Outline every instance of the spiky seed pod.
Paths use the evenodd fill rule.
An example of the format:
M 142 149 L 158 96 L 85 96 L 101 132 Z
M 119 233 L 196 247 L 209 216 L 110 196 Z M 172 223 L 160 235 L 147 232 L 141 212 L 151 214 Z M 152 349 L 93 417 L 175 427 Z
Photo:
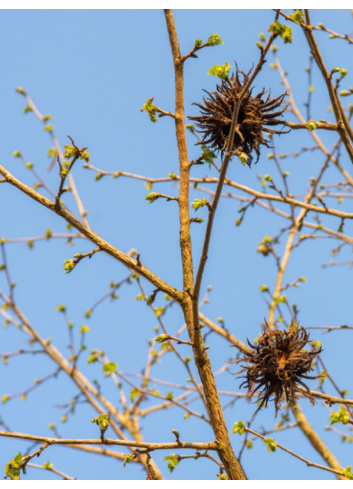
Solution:
M 285 394 L 287 401 L 294 405 L 297 399 L 298 385 L 304 386 L 305 390 L 301 393 L 310 399 L 312 407 L 315 401 L 309 389 L 302 379 L 315 379 L 320 376 L 307 376 L 313 370 L 312 363 L 315 357 L 321 352 L 322 348 L 305 349 L 309 342 L 309 335 L 304 328 L 299 328 L 293 323 L 287 331 L 281 331 L 276 327 L 270 330 L 266 321 L 257 345 L 253 345 L 248 341 L 251 351 L 244 351 L 244 357 L 234 363 L 246 361 L 247 365 L 241 365 L 243 369 L 234 376 L 246 371 L 245 380 L 240 387 L 244 385 L 248 388 L 248 397 L 251 398 L 260 388 L 259 397 L 260 404 L 255 414 L 264 406 L 267 407 L 270 396 L 274 395 L 274 401 L 276 412 L 275 419 L 281 405 L 283 394 Z
M 241 102 L 232 150 L 236 154 L 245 153 L 248 157 L 247 163 L 250 167 L 253 157 L 252 152 L 256 153 L 256 163 L 259 158 L 261 145 L 269 146 L 270 141 L 265 139 L 263 133 L 264 131 L 273 134 L 283 134 L 283 131 L 271 129 L 264 126 L 276 126 L 284 123 L 276 117 L 281 117 L 286 108 L 281 105 L 286 93 L 272 100 L 269 95 L 263 99 L 265 89 L 254 97 L 252 94 L 253 88 L 249 88 Z M 235 101 L 234 90 L 239 94 L 248 80 L 251 70 L 247 75 L 238 69 L 236 74 L 223 80 L 221 84 L 216 86 L 216 91 L 210 93 L 204 90 L 208 95 L 204 100 L 204 105 L 197 103 L 192 104 L 200 107 L 202 116 L 187 117 L 196 123 L 199 132 L 204 134 L 202 140 L 199 144 L 204 144 L 223 153 L 228 143 Z M 238 74 L 242 75 L 243 80 L 241 82 Z

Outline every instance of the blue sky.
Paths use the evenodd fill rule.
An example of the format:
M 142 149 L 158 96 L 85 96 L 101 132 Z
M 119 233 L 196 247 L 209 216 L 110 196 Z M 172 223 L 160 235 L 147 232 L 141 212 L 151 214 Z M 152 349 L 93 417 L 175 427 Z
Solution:
M 57 169 L 47 172 L 50 161 L 46 152 L 53 144 L 33 114 L 22 115 L 25 101 L 14 89 L 22 85 L 43 114 L 51 114 L 60 145 L 68 144 L 68 133 L 80 147 L 88 146 L 92 165 L 107 171 L 125 171 L 154 178 L 178 172 L 178 158 L 173 119 L 165 117 L 152 124 L 140 108 L 152 96 L 156 105 L 168 111 L 174 111 L 174 71 L 163 11 L 159 10 L 3 10 L 0 17 L 1 36 L 0 59 L 3 75 L 0 80 L 2 143 L 0 149 L 2 165 L 31 187 L 36 181 L 21 161 L 10 156 L 19 149 L 54 190 L 59 184 Z M 88 324 L 87 345 L 80 367 L 90 380 L 98 379 L 106 396 L 118 406 L 119 395 L 109 379 L 104 379 L 99 365 L 85 365 L 89 349 L 101 348 L 122 371 L 140 373 L 146 362 L 149 338 L 153 337 L 157 319 L 144 303 L 134 300 L 139 291 L 135 283 L 121 287 L 118 301 L 103 303 L 89 320 L 83 317 L 86 310 L 109 290 L 109 283 L 125 279 L 129 272 L 111 257 L 100 254 L 82 262 L 69 276 L 63 273 L 63 260 L 93 250 L 91 243 L 76 240 L 71 248 L 62 240 L 39 241 L 31 251 L 23 243 L 6 246 L 12 280 L 18 284 L 15 291 L 17 303 L 39 333 L 64 351 L 69 338 L 63 318 L 56 310 L 57 304 L 65 304 L 78 342 L 80 324 Z M 273 290 L 276 272 L 273 260 L 255 252 L 264 235 L 275 236 L 288 222 L 256 207 L 249 210 L 240 228 L 233 225 L 239 216 L 237 201 L 222 198 L 217 213 L 201 294 L 209 284 L 214 288 L 202 312 L 212 319 L 223 316 L 227 328 L 243 341 L 256 337 L 267 310 L 258 286 L 267 283 Z M 96 183 L 94 173 L 77 164 L 72 171 L 92 229 L 123 252 L 137 248 L 146 267 L 180 290 L 182 283 L 177 202 L 158 201 L 150 206 L 144 199 L 148 192 L 142 181 L 104 177 Z M 217 31 L 225 44 L 200 51 L 198 59 L 189 59 L 185 66 L 185 114 L 198 115 L 198 110 L 192 103 L 202 101 L 203 89 L 214 91 L 216 80 L 207 74 L 210 67 L 227 61 L 247 72 L 258 60 L 258 33 L 266 32 L 274 17 L 272 10 L 176 10 L 175 19 L 182 54 L 190 51 L 196 38 L 204 40 Z M 351 324 L 351 269 L 343 267 L 322 268 L 336 242 L 331 240 L 312 240 L 295 250 L 286 270 L 285 284 L 305 274 L 308 282 L 286 294 L 290 302 L 298 304 L 302 326 Z M 62 437 L 97 437 L 97 428 L 89 422 L 95 412 L 83 403 L 66 423 L 59 422 L 63 412 L 54 405 L 69 403 L 78 390 L 62 375 L 38 388 L 23 402 L 17 399 L 0 406 L 0 414 L 13 431 L 50 436 L 48 424 L 55 422 Z M 11 186 L 0 185 L 0 237 L 13 238 L 41 236 L 50 227 L 54 233 L 66 233 L 65 222 Z M 40 464 L 49 459 L 58 469 L 81 479 L 124 479 L 145 478 L 140 466 L 123 466 L 106 458 L 54 446 L 40 457 Z M 244 468 L 251 479 L 332 479 L 330 474 L 310 467 L 282 452 L 270 454 L 259 441 L 243 455 Z M 184 440 L 203 441 L 213 440 L 212 432 L 201 420 L 183 420 L 183 412 L 169 410 L 146 417 L 143 435 L 147 441 L 173 441 L 172 429 L 177 429 Z M 307 44 L 299 28 L 293 28 L 293 45 L 277 40 L 280 61 L 289 78 L 298 107 L 304 114 L 308 89 L 306 67 L 310 59 Z M 56 368 L 52 362 L 38 355 L 28 358 L 16 357 L 0 367 L 1 395 L 22 391 Z M 320 333 L 312 336 L 324 342 L 324 361 L 341 388 L 353 391 L 348 360 L 350 352 L 350 331 L 338 331 L 322 337 Z M 319 152 L 308 152 L 298 159 L 288 158 L 283 163 L 293 193 L 305 193 L 307 180 L 317 174 L 324 160 Z M 349 70 L 341 88 L 352 86 L 350 46 L 345 41 L 328 39 L 327 33 L 317 32 L 317 38 L 328 68 L 341 67 Z M 353 461 L 338 436 L 323 430 L 330 420 L 326 407 L 311 409 L 308 400 L 301 403 L 309 420 L 345 467 Z M 173 479 L 214 479 L 218 470 L 209 460 L 185 461 L 170 476 L 162 459 L 167 453 L 157 453 L 155 459 L 165 475 Z M 273 160 L 267 160 L 265 147 L 258 164 L 250 169 L 232 161 L 228 176 L 242 184 L 261 189 L 257 175 L 276 174 Z M 314 10 L 311 19 L 341 33 L 350 33 L 353 27 L 349 10 Z M 334 120 L 324 85 L 316 66 L 313 71 L 312 119 Z M 291 430 L 290 434 L 278 433 L 274 439 L 314 462 L 322 461 L 299 430 Z M 256 80 L 256 91 L 266 87 L 274 98 L 284 91 L 269 54 L 267 64 Z M 289 153 L 313 144 L 309 134 L 300 131 L 276 138 L 277 153 Z M 187 377 L 179 364 L 167 355 L 153 370 L 153 377 L 184 383 Z M 215 372 L 234 352 L 224 340 L 211 334 L 209 355 Z M 24 335 L 16 329 L 0 327 L 1 351 L 9 352 L 26 346 Z M 236 420 L 250 420 L 254 406 L 240 400 L 224 412 L 230 430 Z M 30 443 L 0 439 L 0 467 L 20 450 L 25 451 Z M 165 317 L 165 323 L 171 335 L 184 324 L 181 311 L 175 304 Z M 194 266 L 198 263 L 206 224 L 192 226 Z M 238 391 L 240 382 L 226 372 L 216 380 L 220 389 Z M 272 406 L 257 417 L 253 429 L 274 427 Z M 187 134 L 190 161 L 201 155 L 192 133 Z M 153 190 L 176 196 L 178 187 L 167 183 L 153 186 Z M 323 183 L 333 183 L 343 179 L 335 169 L 330 169 Z M 195 166 L 192 175 L 216 174 L 214 169 Z M 336 140 L 336 135 L 319 133 L 328 149 Z M 47 473 L 31 469 L 25 479 L 47 478 Z M 241 449 L 241 437 L 231 436 L 235 454 Z M 352 166 L 344 153 L 340 163 L 352 174 Z M 346 246 L 338 259 L 351 259 L 351 250 Z M 340 222 L 327 217 L 326 224 L 336 230 Z M 76 211 L 72 195 L 66 195 L 67 206 Z M 339 209 L 353 211 L 348 198 Z M 352 235 L 352 223 L 345 222 L 345 234 Z M 191 200 L 204 196 L 201 191 L 191 191 Z M 0 286 L 6 290 L 5 275 L 0 273 Z M 158 295 L 155 306 L 165 305 L 164 298 Z M 180 345 L 181 354 L 188 355 L 188 346 Z M 143 281 L 148 295 L 154 287 Z M 205 208 L 196 215 L 206 219 Z M 282 254 L 285 238 L 277 248 Z M 197 401 L 192 408 L 202 409 Z

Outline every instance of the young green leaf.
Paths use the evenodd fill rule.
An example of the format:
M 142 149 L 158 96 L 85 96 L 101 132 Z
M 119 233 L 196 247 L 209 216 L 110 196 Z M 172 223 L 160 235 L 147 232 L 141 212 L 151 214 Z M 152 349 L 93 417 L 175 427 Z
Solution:
M 117 368 L 117 364 L 112 362 L 108 362 L 103 365 L 103 371 L 107 373 L 113 373 L 115 372 Z
M 208 45 L 212 47 L 220 44 L 224 44 L 224 43 L 219 36 L 218 33 L 214 33 L 213 35 L 208 38 Z
M 203 207 L 207 204 L 207 202 L 205 198 L 201 198 L 203 199 L 194 199 L 194 203 L 193 201 L 192 206 L 194 208 L 195 212 L 199 209 Z
M 167 461 L 168 463 L 168 468 L 170 471 L 172 473 L 174 469 L 175 469 L 179 462 L 175 454 L 171 454 L 171 455 L 164 457 L 163 461 Z
M 135 388 L 131 390 L 130 394 L 130 398 L 133 403 L 135 399 L 140 393 L 141 392 L 137 389 Z
M 290 14 L 289 17 L 293 19 L 295 23 L 301 23 L 304 19 L 304 18 L 303 14 L 301 10 L 295 10 L 295 12 L 294 14 Z
M 283 39 L 284 43 L 292 43 L 292 31 L 291 27 L 284 25 L 277 21 L 272 23 L 268 31 L 280 36 Z
M 266 438 L 263 440 L 266 445 L 267 445 L 267 450 L 268 448 L 269 453 L 274 452 L 277 450 L 277 445 L 275 441 L 271 438 Z
M 225 80 L 227 78 L 231 67 L 227 61 L 224 65 L 215 65 L 209 70 L 208 75 L 214 75 L 221 79 L 221 80 Z

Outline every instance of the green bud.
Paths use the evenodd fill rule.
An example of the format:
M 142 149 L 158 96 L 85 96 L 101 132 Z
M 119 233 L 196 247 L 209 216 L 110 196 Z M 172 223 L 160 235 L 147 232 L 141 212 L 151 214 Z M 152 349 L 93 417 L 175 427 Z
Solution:
M 350 92 L 346 91 L 348 90 L 343 90 L 340 92 L 340 96 L 346 96 L 350 95 Z
M 147 200 L 151 203 L 150 204 L 152 203 L 159 198 L 161 194 L 159 193 L 155 193 L 153 192 L 149 194 L 145 197 L 145 200 Z
M 85 318 L 90 318 L 91 315 L 93 311 L 91 310 L 93 309 L 89 309 L 89 311 L 88 309 L 84 315 Z
M 350 421 L 350 415 L 345 406 L 340 404 L 340 408 L 339 412 L 333 412 L 330 417 L 331 419 L 330 425 L 332 425 L 338 422 L 340 422 L 345 425 Z
M 317 123 L 313 120 L 309 120 L 306 124 L 306 126 L 311 132 L 317 129 Z
M 88 359 L 87 364 L 94 363 L 98 361 L 98 357 L 97 356 L 93 354 L 94 355 L 90 355 Z
M 241 162 L 244 166 L 246 165 L 248 160 L 248 156 L 243 152 L 239 155 L 239 158 Z
M 157 317 L 161 317 L 164 313 L 165 311 L 165 307 L 161 307 L 159 308 L 155 308 L 154 311 Z
M 139 390 L 134 388 L 134 389 L 131 390 L 130 395 L 131 401 L 134 402 L 134 400 L 140 393 L 140 391 Z
M 81 325 L 80 330 L 81 334 L 83 334 L 87 333 L 90 329 L 90 327 L 83 325 Z
M 169 335 L 165 334 L 163 334 L 159 335 L 156 339 L 156 340 L 158 343 L 162 343 L 168 340 L 169 339 Z
M 65 150 L 64 154 L 64 158 L 65 158 L 68 160 L 74 157 L 77 157 L 79 154 L 78 150 L 73 146 L 69 145 L 64 145 Z
M 155 117 L 156 113 L 156 108 L 153 104 L 153 98 L 149 99 L 148 99 L 141 110 L 142 111 L 144 111 L 145 110 L 148 115 L 149 115 L 150 119 L 153 123 L 157 122 L 157 118 Z
M 106 431 L 108 428 L 110 423 L 109 420 L 109 415 L 107 414 L 102 414 L 90 422 L 96 422 L 102 431 Z
M 273 297 L 273 301 L 275 304 L 286 303 L 287 301 L 286 297 L 284 294 L 283 296 Z
M 66 274 L 71 272 L 74 269 L 75 265 L 74 261 L 72 259 L 70 260 L 64 260 L 64 270 L 66 270 Z
M 353 480 L 353 473 L 351 471 L 352 466 L 347 466 L 346 468 L 341 470 L 341 472 L 344 476 L 350 480 Z
M 126 463 L 128 463 L 132 462 L 133 458 L 133 455 L 130 454 L 124 455 L 124 467 Z
M 60 174 L 62 178 L 66 178 L 69 172 L 67 168 L 63 167 L 62 166 L 60 173 Z
M 228 478 L 226 474 L 222 473 L 223 474 L 219 473 L 218 472 L 217 476 L 219 480 L 228 480 Z
M 196 39 L 194 45 L 196 47 L 200 47 L 202 44 L 202 40 L 200 39 Z
M 16 87 L 16 92 L 23 95 L 26 95 L 26 93 L 24 89 L 20 87 Z
M 202 147 L 203 153 L 202 158 L 207 164 L 208 162 L 211 168 L 211 166 L 212 160 L 216 158 L 216 156 L 214 152 L 206 148 Z
M 232 428 L 232 433 L 234 434 L 238 433 L 240 436 L 244 433 L 245 429 L 245 427 L 244 422 L 240 421 L 239 421 L 235 423 L 233 429 Z

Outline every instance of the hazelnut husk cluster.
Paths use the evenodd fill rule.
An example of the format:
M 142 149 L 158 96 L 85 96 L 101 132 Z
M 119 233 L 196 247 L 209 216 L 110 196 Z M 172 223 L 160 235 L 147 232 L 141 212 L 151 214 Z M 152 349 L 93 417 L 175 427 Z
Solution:
M 312 406 L 315 402 L 310 390 L 302 379 L 316 379 L 321 376 L 313 376 L 307 375 L 313 370 L 312 363 L 318 354 L 322 352 L 322 347 L 317 348 L 310 345 L 309 334 L 303 327 L 298 327 L 295 322 L 290 325 L 288 330 L 282 331 L 275 327 L 271 330 L 266 322 L 256 345 L 252 345 L 248 340 L 251 351 L 243 351 L 244 357 L 235 362 L 244 362 L 243 369 L 234 375 L 246 372 L 242 377 L 247 379 L 239 387 L 245 386 L 248 390 L 248 398 L 252 398 L 259 390 L 259 406 L 254 415 L 264 406 L 267 407 L 270 397 L 274 396 L 274 403 L 276 411 L 275 419 L 280 408 L 284 395 L 288 403 L 295 405 L 297 400 L 298 387 L 302 387 L 301 394 L 310 399 Z M 309 344 L 310 350 L 305 349 Z
M 260 149 L 262 145 L 269 147 L 270 141 L 265 138 L 263 133 L 276 134 L 283 134 L 284 131 L 273 129 L 271 127 L 283 125 L 283 121 L 277 118 L 282 116 L 286 108 L 282 103 L 286 93 L 273 99 L 263 90 L 254 97 L 252 93 L 254 88 L 249 88 L 242 100 L 238 116 L 238 121 L 235 131 L 234 139 L 231 151 L 235 154 L 245 153 L 247 157 L 247 163 L 250 167 L 255 152 L 257 162 L 260 156 Z M 197 127 L 196 131 L 203 134 L 202 140 L 198 143 L 222 152 L 222 156 L 227 147 L 235 103 L 234 91 L 239 94 L 248 80 L 251 71 L 246 74 L 239 69 L 234 76 L 228 77 L 216 86 L 216 91 L 212 92 L 205 91 L 209 97 L 204 97 L 204 105 L 197 103 L 192 104 L 201 108 L 201 116 L 189 117 Z

